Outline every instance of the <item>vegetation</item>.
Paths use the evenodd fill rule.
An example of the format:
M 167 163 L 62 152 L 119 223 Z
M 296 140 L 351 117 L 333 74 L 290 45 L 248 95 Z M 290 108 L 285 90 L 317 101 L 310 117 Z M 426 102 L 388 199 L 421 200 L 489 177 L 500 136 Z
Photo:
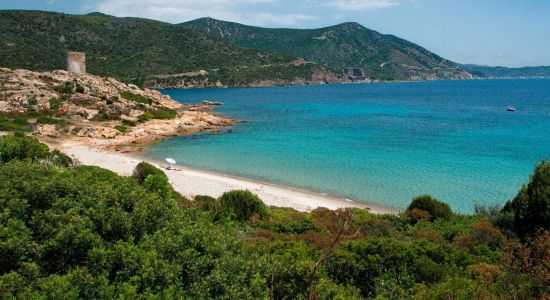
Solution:
M 413 199 L 411 203 L 407 209 L 408 213 L 411 214 L 421 215 L 423 214 L 415 211 L 415 210 L 419 210 L 429 213 L 426 215 L 426 219 L 437 219 L 442 218 L 447 220 L 452 217 L 453 213 L 449 205 L 431 197 L 432 196 L 427 195 L 423 195 Z
M 528 185 L 522 187 L 517 196 L 505 206 L 504 211 L 512 211 L 514 214 L 514 223 L 518 232 L 524 235 L 531 235 L 541 229 L 550 230 L 550 162 L 543 161 L 536 167 L 535 171 L 531 176 Z
M 127 127 L 123 125 L 117 125 L 113 127 L 115 128 L 114 129 L 118 130 L 118 131 L 123 133 L 127 131 Z
M 50 152 L 47 146 L 34 139 L 21 135 L 10 135 L 0 138 L 0 163 L 6 163 L 13 160 L 27 160 L 33 162 L 40 162 L 60 166 L 67 167 L 73 164 L 72 159 L 56 150 Z
M 137 125 L 137 122 L 130 120 L 126 119 L 122 119 L 121 122 L 123 125 L 132 127 Z
M 38 116 L 36 120 L 36 123 L 41 124 L 47 124 L 60 125 L 64 125 L 68 123 L 66 120 L 55 118 L 43 115 L 39 116 Z
M 224 193 L 219 200 L 219 211 L 223 217 L 224 216 L 240 221 L 248 221 L 254 216 L 261 217 L 265 217 L 267 214 L 266 206 L 259 197 L 246 190 L 234 190 Z
M 239 299 L 547 299 L 550 295 L 550 234 L 543 227 L 522 241 L 516 234 L 520 227 L 505 228 L 495 222 L 503 212 L 478 206 L 476 215 L 451 214 L 446 217 L 411 222 L 408 215 L 375 215 L 361 209 L 331 210 L 320 208 L 308 213 L 282 208 L 266 208 L 256 196 L 247 191 L 231 191 L 218 198 L 199 196 L 191 203 L 173 191 L 164 173 L 150 164 L 140 162 L 132 177 L 122 177 L 101 168 L 86 166 L 58 166 L 49 162 L 47 147 L 30 138 L 19 136 L 5 136 L 0 141 L 0 299 L 78 299 L 164 299 L 168 298 L 201 299 L 214 298 Z M 547 198 L 549 163 L 542 163 L 537 168 L 525 190 L 533 203 Z M 429 209 L 440 207 L 440 201 L 421 196 L 414 206 Z
M 550 77 L 550 66 L 525 67 L 517 68 L 500 67 L 495 67 L 476 65 L 468 64 L 466 65 L 461 65 L 461 68 L 479 77 L 486 78 L 525 78 L 542 77 L 546 78 Z
M 177 115 L 177 111 L 172 109 L 166 108 L 158 108 L 149 112 L 152 114 L 152 119 L 165 119 L 163 120 L 174 119 Z
M 202 18 L 178 25 L 179 26 L 201 30 L 235 45 L 263 50 L 278 53 L 283 53 L 292 57 L 300 57 L 319 64 L 327 66 L 339 72 L 345 68 L 363 68 L 368 76 L 373 79 L 384 80 L 412 80 L 422 78 L 426 78 L 430 75 L 440 78 L 457 78 L 465 74 L 459 66 L 454 63 L 444 59 L 415 44 L 391 35 L 384 35 L 355 23 L 346 23 L 321 29 L 281 29 L 263 28 L 250 26 L 208 18 Z
M 141 84 L 153 75 L 179 74 L 204 69 L 214 74 L 218 69 L 223 69 L 213 82 L 219 79 L 226 84 L 231 80 L 230 76 L 236 75 L 246 82 L 255 82 L 260 74 L 246 71 L 250 68 L 258 69 L 262 66 L 283 64 L 282 74 L 272 73 L 270 79 L 275 80 L 300 72 L 286 71 L 286 66 L 294 59 L 285 55 L 235 46 L 196 30 L 151 20 L 136 18 L 118 18 L 101 14 L 75 15 L 35 11 L 0 11 L 0 40 L 3 44 L 0 48 L 0 59 L 2 67 L 27 69 L 41 71 L 65 69 L 66 52 L 70 50 L 87 52 L 87 71 L 92 74 L 113 77 L 128 83 Z M 78 92 L 82 89 L 76 84 L 68 83 L 60 88 L 69 93 Z M 42 59 L 46 54 L 49 59 Z
M 27 118 L 23 117 L 9 118 L 5 116 L 0 115 L 0 131 L 22 132 L 28 131 L 30 130 L 29 125 Z
M 123 98 L 133 101 L 138 103 L 151 105 L 153 103 L 152 99 L 149 98 L 141 95 L 140 94 L 136 94 L 126 91 L 121 91 L 120 93 Z

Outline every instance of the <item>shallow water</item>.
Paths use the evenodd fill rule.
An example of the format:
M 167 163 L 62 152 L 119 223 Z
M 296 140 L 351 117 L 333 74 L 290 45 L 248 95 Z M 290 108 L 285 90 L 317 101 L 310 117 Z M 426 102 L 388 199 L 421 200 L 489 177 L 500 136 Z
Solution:
M 447 202 L 457 211 L 472 212 L 474 203 L 501 204 L 515 196 L 522 183 L 526 182 L 536 163 L 542 159 L 550 159 L 550 79 L 531 79 L 522 80 L 451 81 L 310 86 L 274 88 L 251 88 L 168 90 L 161 91 L 182 102 L 196 102 L 204 100 L 225 102 L 216 111 L 248 122 L 237 124 L 231 134 L 200 134 L 170 139 L 148 147 L 142 155 L 155 159 L 173 158 L 182 164 L 316 190 L 349 198 L 400 208 L 404 208 L 414 196 L 427 193 Z M 518 110 L 514 113 L 507 112 L 506 107 L 513 105 Z

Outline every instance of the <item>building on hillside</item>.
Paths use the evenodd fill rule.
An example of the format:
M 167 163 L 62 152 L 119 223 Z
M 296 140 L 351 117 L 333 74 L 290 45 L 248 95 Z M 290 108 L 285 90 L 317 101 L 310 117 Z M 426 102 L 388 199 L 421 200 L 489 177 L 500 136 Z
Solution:
M 85 53 L 81 52 L 76 52 L 70 51 L 68 52 L 67 53 L 67 71 L 71 73 L 86 73 L 86 60 Z
M 369 79 L 364 72 L 363 69 L 357 68 L 347 68 L 343 70 L 344 75 L 349 79 L 353 81 L 368 81 Z

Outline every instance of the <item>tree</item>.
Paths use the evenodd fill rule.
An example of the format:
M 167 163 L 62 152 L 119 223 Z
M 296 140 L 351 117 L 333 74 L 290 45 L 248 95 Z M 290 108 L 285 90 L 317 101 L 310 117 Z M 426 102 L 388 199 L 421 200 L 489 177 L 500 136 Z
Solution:
M 529 235 L 535 232 L 540 228 L 546 229 L 550 229 L 550 162 L 543 161 L 537 165 L 535 170 L 531 176 L 527 186 L 523 186 L 514 199 L 505 206 L 504 211 L 512 210 L 514 214 L 514 221 L 515 227 L 520 235 Z

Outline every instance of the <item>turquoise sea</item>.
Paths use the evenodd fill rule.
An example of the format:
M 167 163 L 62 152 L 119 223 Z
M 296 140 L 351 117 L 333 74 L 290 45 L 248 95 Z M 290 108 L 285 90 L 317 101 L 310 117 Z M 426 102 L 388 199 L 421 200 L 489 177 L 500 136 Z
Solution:
M 215 111 L 245 121 L 235 126 L 231 134 L 201 134 L 170 139 L 148 147 L 141 155 L 155 159 L 174 158 L 180 164 L 314 190 L 353 199 L 400 208 L 405 208 L 414 196 L 428 193 L 446 202 L 456 211 L 472 212 L 475 203 L 501 204 L 515 196 L 522 183 L 526 182 L 536 163 L 543 159 L 550 159 L 550 79 L 530 79 L 524 80 L 439 81 L 431 82 L 304 86 L 294 87 L 171 90 L 161 91 L 182 102 L 219 101 L 226 103 Z M 506 112 L 507 106 L 515 106 L 517 112 Z

